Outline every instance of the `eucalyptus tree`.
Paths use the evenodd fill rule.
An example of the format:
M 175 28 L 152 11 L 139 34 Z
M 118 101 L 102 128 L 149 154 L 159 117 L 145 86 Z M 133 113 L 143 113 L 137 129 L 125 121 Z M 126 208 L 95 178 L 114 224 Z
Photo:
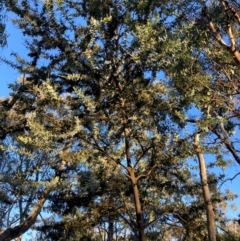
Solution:
M 239 16 L 238 9 L 239 5 L 238 1 L 211 1 L 204 4 L 195 12 L 195 16 L 192 20 L 192 24 L 189 28 L 188 37 L 191 42 L 193 53 L 195 57 L 194 61 L 199 63 L 203 67 L 199 74 L 205 73 L 205 80 L 200 78 L 185 89 L 180 86 L 180 82 L 175 81 L 175 85 L 181 93 L 187 97 L 188 101 L 194 103 L 195 107 L 200 110 L 202 114 L 198 121 L 200 128 L 212 134 L 212 138 L 217 138 L 220 143 L 224 143 L 227 149 L 233 156 L 235 160 L 239 163 L 240 160 L 238 155 L 237 144 L 238 140 L 234 132 L 238 129 L 239 123 L 239 112 L 238 108 L 239 102 L 238 80 L 239 76 L 239 51 L 238 53 L 239 40 L 238 36 L 239 32 Z
M 183 34 L 190 42 L 191 49 L 188 61 L 186 57 L 182 59 L 182 64 L 185 65 L 184 71 L 176 68 L 172 73 L 169 73 L 172 78 L 172 82 L 181 97 L 183 102 L 192 104 L 196 109 L 200 111 L 197 118 L 189 112 L 186 121 L 193 123 L 198 132 L 204 136 L 213 140 L 208 143 L 208 147 L 214 147 L 219 164 L 224 163 L 223 159 L 224 153 L 224 146 L 239 164 L 239 158 L 237 146 L 238 139 L 234 132 L 239 127 L 238 109 L 239 101 L 238 82 L 239 54 L 238 49 L 239 15 L 237 11 L 238 2 L 234 1 L 212 1 L 205 4 L 195 11 L 188 26 L 188 31 Z M 214 221 L 214 214 L 209 191 L 205 190 L 208 193 L 206 201 L 206 206 L 210 212 L 208 215 L 212 220 L 208 227 L 212 226 L 211 237 L 209 235 L 209 240 L 216 240 L 215 234 Z M 206 177 L 203 180 L 203 188 L 207 188 Z M 185 23 L 189 19 L 186 12 L 185 19 Z M 193 81 L 183 81 L 187 77 Z M 196 80 L 196 74 L 196 72 L 200 73 Z M 200 135 L 196 133 L 195 137 Z
M 237 1 L 222 1 L 218 4 L 214 4 L 205 11 L 204 19 L 209 23 L 210 28 L 210 32 L 214 37 L 212 44 L 214 47 L 209 54 L 210 56 L 209 66 L 211 66 L 216 85 L 216 90 L 212 93 L 219 93 L 215 95 L 220 105 L 215 108 L 216 117 L 219 119 L 219 123 L 211 128 L 212 132 L 216 135 L 219 140 L 225 144 L 226 148 L 232 155 L 238 164 L 240 164 L 239 151 L 237 145 L 239 140 L 235 134 L 235 131 L 239 129 L 239 92 L 238 88 L 239 84 L 238 82 L 239 74 L 239 38 L 238 38 L 240 19 L 238 10 L 239 4 Z M 220 14 L 215 15 L 215 11 Z

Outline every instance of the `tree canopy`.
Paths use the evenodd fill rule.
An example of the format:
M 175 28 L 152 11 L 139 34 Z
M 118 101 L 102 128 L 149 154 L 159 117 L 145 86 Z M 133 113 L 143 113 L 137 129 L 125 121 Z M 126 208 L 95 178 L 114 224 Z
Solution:
M 226 177 L 213 171 L 217 167 L 224 169 L 228 164 L 227 154 L 231 156 L 240 165 L 237 134 L 239 121 L 238 69 L 240 60 L 237 47 L 239 18 L 237 10 L 238 2 L 216 1 L 209 2 L 195 1 L 157 1 L 81 0 L 48 1 L 8 0 L 6 4 L 7 10 L 14 14 L 12 21 L 23 33 L 28 58 L 12 53 L 16 60 L 1 59 L 19 72 L 19 79 L 8 87 L 12 90 L 9 98 L 1 100 L 0 134 L 1 142 L 0 183 L 2 187 L 0 194 L 0 207 L 1 223 L 0 240 L 21 239 L 22 235 L 30 229 L 37 233 L 37 240 L 181 240 L 215 241 L 223 236 L 217 234 L 226 227 L 228 217 L 224 208 L 235 196 L 229 189 L 225 192 L 220 188 Z M 212 161 L 206 161 L 206 156 L 210 156 Z

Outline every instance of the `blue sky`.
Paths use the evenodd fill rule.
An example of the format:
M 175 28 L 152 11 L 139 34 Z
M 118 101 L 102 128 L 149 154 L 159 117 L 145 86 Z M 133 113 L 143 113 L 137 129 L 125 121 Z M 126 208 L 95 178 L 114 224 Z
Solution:
M 16 52 L 20 55 L 22 56 L 26 56 L 26 52 L 24 46 L 24 39 L 20 31 L 16 27 L 12 25 L 10 21 L 7 21 L 7 25 L 6 28 L 8 36 L 8 40 L 7 38 L 8 44 L 2 49 L 0 49 L 0 54 L 1 58 L 5 58 L 14 61 L 14 59 L 11 55 L 12 52 Z M 18 79 L 19 75 L 18 71 L 13 69 L 9 66 L 2 62 L 0 62 L 0 71 L 1 75 L 0 80 L 0 97 L 7 97 L 9 93 L 8 84 L 12 83 Z
M 8 21 L 7 24 L 7 34 L 9 35 L 8 40 L 8 45 L 0 50 L 0 54 L 2 58 L 9 59 L 13 61 L 15 59 L 11 56 L 11 52 L 16 52 L 22 56 L 26 56 L 26 52 L 24 46 L 24 39 L 19 30 L 15 27 Z M 8 83 L 12 83 L 18 79 L 19 75 L 18 71 L 13 69 L 5 64 L 5 63 L 0 62 L 0 71 L 1 75 L 0 80 L 0 97 L 7 97 L 9 94 Z M 240 195 L 240 175 L 232 181 L 227 182 L 222 186 L 222 190 L 228 189 L 232 190 L 236 194 Z M 227 169 L 225 173 L 228 178 L 232 177 L 238 172 L 240 172 L 240 166 L 234 160 L 231 165 Z M 229 209 L 229 216 L 236 218 L 240 211 L 240 198 L 238 198 L 233 202 L 238 206 L 238 210 L 234 213 Z M 211 161 L 208 156 L 207 161 Z M 238 131 L 239 138 L 240 140 L 240 135 Z M 222 172 L 219 169 L 217 170 Z

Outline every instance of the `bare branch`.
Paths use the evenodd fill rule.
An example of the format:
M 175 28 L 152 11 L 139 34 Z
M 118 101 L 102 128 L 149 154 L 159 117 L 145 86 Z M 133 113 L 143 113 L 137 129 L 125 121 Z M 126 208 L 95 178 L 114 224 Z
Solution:
M 231 11 L 235 18 L 238 22 L 240 25 L 240 17 L 235 8 L 232 7 L 226 0 L 222 0 L 221 2 L 223 6 L 225 9 L 225 10 L 229 9 Z
M 228 150 L 233 156 L 234 158 L 238 163 L 240 166 L 240 158 L 232 143 L 229 138 L 223 124 L 223 122 L 220 126 L 223 133 L 223 135 L 215 128 L 216 129 L 212 129 L 212 131 L 225 145 Z
M 236 44 L 235 39 L 233 35 L 232 28 L 230 23 L 228 23 L 227 28 L 227 30 L 231 44 L 231 49 L 232 51 L 236 51 Z
M 239 172 L 236 174 L 231 178 L 229 178 L 223 181 L 220 186 L 219 188 L 221 188 L 224 183 L 228 181 L 232 181 L 231 182 L 239 175 L 240 175 L 240 172 Z
M 215 36 L 220 45 L 221 45 L 226 48 L 229 49 L 229 47 L 226 42 L 222 39 L 221 35 L 216 29 L 214 24 L 210 19 L 209 24 L 210 28 Z
M 153 170 L 156 166 L 153 166 L 148 172 L 147 174 L 142 174 L 137 177 L 136 180 L 137 181 L 141 178 L 148 178 L 152 172 Z
M 222 46 L 233 55 L 234 58 L 237 63 L 240 64 L 240 53 L 237 51 L 234 37 L 232 31 L 230 23 L 227 24 L 228 28 L 227 30 L 229 38 L 230 38 L 231 46 L 231 47 L 224 41 L 221 35 L 217 30 L 213 22 L 206 12 L 205 10 L 205 15 L 206 15 L 209 22 L 209 25 L 211 30 L 219 44 Z M 221 2 L 225 2 L 227 1 L 223 1 Z

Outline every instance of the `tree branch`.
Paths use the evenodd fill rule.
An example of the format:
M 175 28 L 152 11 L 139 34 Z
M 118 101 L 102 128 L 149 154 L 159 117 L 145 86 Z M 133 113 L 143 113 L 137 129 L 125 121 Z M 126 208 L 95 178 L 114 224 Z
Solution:
M 220 186 L 219 189 L 220 189 L 225 182 L 230 181 L 232 182 L 239 174 L 240 176 L 240 172 L 239 172 L 236 174 L 231 178 L 229 178 L 223 181 Z
M 212 129 L 212 131 L 225 145 L 228 150 L 232 155 L 239 165 L 240 165 L 240 158 L 235 149 L 232 143 L 229 139 L 229 138 L 223 124 L 224 123 L 220 124 L 221 129 L 223 132 L 223 134 L 224 136 L 221 135 L 217 129 Z
M 221 2 L 223 6 L 225 9 L 226 10 L 230 9 L 229 10 L 231 11 L 235 18 L 238 22 L 240 25 L 240 17 L 235 8 L 232 7 L 226 0 L 222 0 Z
M 20 236 L 31 228 L 31 227 L 35 222 L 42 208 L 50 193 L 57 185 L 59 181 L 62 172 L 65 166 L 65 161 L 63 160 L 62 159 L 57 170 L 55 176 L 48 184 L 41 194 L 28 217 L 22 222 L 18 225 L 14 227 L 10 227 L 1 232 L 0 233 L 0 241 L 9 241 Z M 63 149 L 63 151 L 67 151 L 70 145 L 71 139 L 66 142 L 66 143 Z

